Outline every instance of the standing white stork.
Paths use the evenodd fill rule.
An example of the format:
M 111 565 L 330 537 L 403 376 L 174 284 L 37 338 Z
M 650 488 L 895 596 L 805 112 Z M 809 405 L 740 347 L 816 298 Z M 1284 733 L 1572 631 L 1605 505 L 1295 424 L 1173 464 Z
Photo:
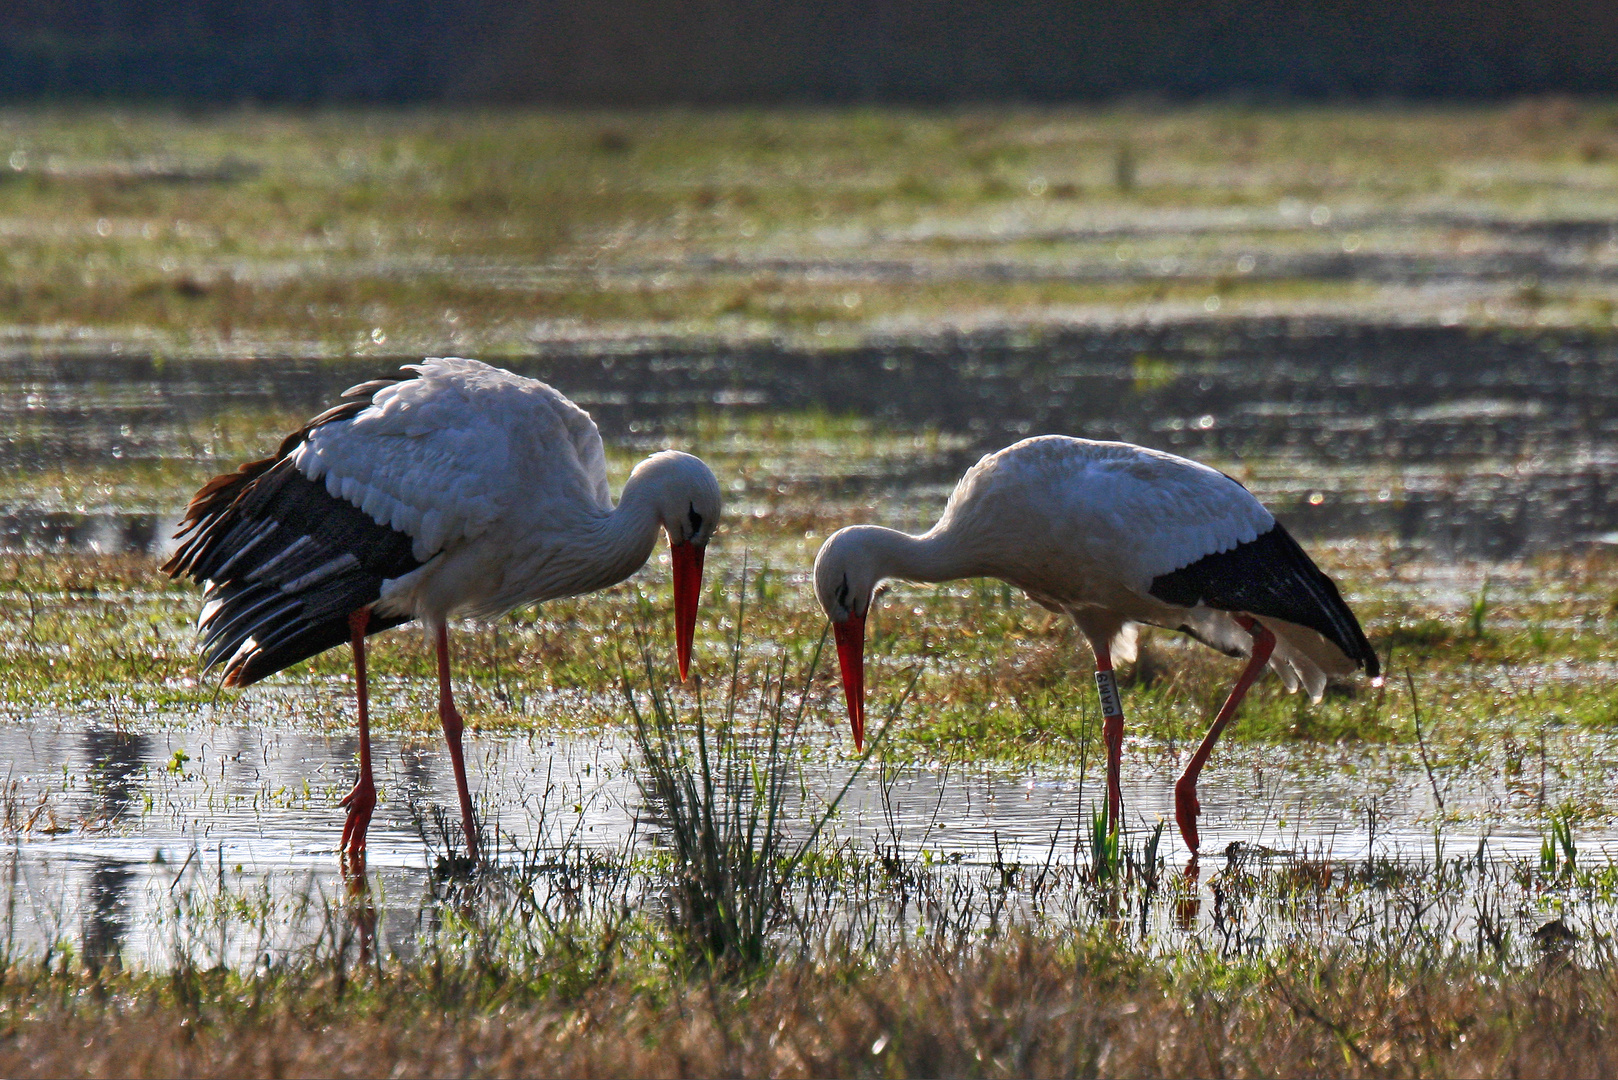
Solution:
M 462 726 L 451 692 L 447 621 L 456 617 L 492 618 L 522 605 L 599 590 L 628 578 L 647 561 L 661 527 L 671 544 L 678 667 L 683 680 L 688 670 L 705 547 L 719 521 L 722 493 L 712 471 L 696 457 L 670 450 L 651 455 L 634 469 L 615 509 L 609 492 L 602 439 L 589 415 L 550 386 L 474 360 L 432 357 L 399 375 L 353 386 L 340 403 L 285 438 L 276 454 L 208 481 L 190 501 L 176 536 L 183 542 L 164 570 L 206 584 L 199 624 L 206 670 L 223 663 L 226 686 L 244 686 L 347 640 L 353 648 L 360 748 L 359 779 L 342 804 L 349 808 L 340 846 L 348 855 L 361 853 L 377 796 L 371 768 L 364 637 L 416 618 L 436 643 L 440 718 L 455 774 L 469 857 L 478 859 L 478 840 L 461 748 Z
M 1069 615 L 1094 649 L 1107 752 L 1109 822 L 1121 821 L 1120 769 L 1124 718 L 1112 663 L 1135 658 L 1137 623 L 1178 630 L 1229 655 L 1251 658 L 1176 786 L 1176 821 L 1192 854 L 1198 851 L 1196 780 L 1217 739 L 1267 662 L 1293 691 L 1302 685 L 1318 702 L 1328 675 L 1345 675 L 1362 666 L 1373 679 L 1379 676 L 1379 660 L 1337 588 L 1263 506 L 1237 481 L 1195 461 L 1130 444 L 1041 435 L 984 457 L 958 482 L 937 525 L 920 537 L 869 525 L 839 530 L 821 546 L 814 568 L 815 593 L 833 625 L 856 746 L 864 741 L 863 635 L 875 587 L 887 578 L 933 583 L 972 577 L 994 577 L 1019 587 L 1048 610 Z

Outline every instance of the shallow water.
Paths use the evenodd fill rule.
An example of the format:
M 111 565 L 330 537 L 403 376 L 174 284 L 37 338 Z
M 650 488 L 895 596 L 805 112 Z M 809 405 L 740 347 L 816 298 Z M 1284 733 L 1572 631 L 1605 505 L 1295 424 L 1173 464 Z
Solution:
M 85 954 L 163 968 L 185 954 L 193 961 L 251 964 L 287 958 L 317 941 L 348 892 L 334 849 L 344 817 L 337 803 L 353 778 L 354 739 L 256 727 L 198 725 L 162 731 L 122 732 L 64 722 L 0 727 L 0 751 L 12 764 L 6 799 L 9 847 L 6 939 L 12 949 L 35 953 L 54 941 L 72 942 Z M 1430 787 L 1418 765 L 1397 755 L 1320 748 L 1230 747 L 1217 755 L 1202 781 L 1204 861 L 1217 870 L 1236 849 L 1345 866 L 1375 858 L 1417 864 L 1435 855 Z M 1090 857 L 1078 842 L 1081 811 L 1100 796 L 1096 777 L 1072 769 L 916 766 L 857 778 L 824 838 L 865 857 L 956 868 L 965 876 L 990 867 L 1083 868 Z M 589 848 L 617 856 L 658 843 L 658 828 L 633 779 L 634 749 L 617 736 L 484 736 L 471 736 L 467 754 L 481 817 L 506 861 Z M 381 947 L 408 955 L 441 903 L 432 870 L 445 849 L 431 811 L 456 805 L 447 758 L 437 738 L 388 736 L 375 739 L 382 802 L 371 825 L 367 864 Z M 1487 833 L 1486 857 L 1500 864 L 1536 857 L 1543 835 L 1529 817 L 1535 804 L 1485 779 L 1445 782 L 1450 810 L 1483 811 L 1486 824 L 1445 828 L 1441 840 L 1447 854 L 1472 852 Z M 1126 761 L 1125 800 L 1136 842 L 1159 817 L 1172 819 L 1172 780 L 1180 758 L 1161 747 L 1135 746 Z M 798 829 L 846 783 L 854 765 L 832 747 L 812 752 Z M 1618 826 L 1579 829 L 1580 858 L 1599 865 L 1618 853 Z M 1170 867 L 1184 867 L 1188 856 L 1169 826 L 1163 848 Z M 1177 932 L 1206 932 L 1212 910 Z M 1518 913 L 1525 926 L 1542 915 L 1531 905 Z
M 1462 607 L 1488 572 L 1497 597 L 1512 591 L 1515 569 L 1487 561 L 1618 539 L 1618 344 L 1604 335 L 1363 325 L 1325 320 L 1261 320 L 1067 331 L 1034 338 L 982 335 L 809 354 L 776 347 L 556 351 L 510 364 L 556 384 L 591 410 L 610 442 L 633 451 L 681 441 L 697 421 L 813 412 L 874 418 L 883 432 L 942 436 L 856 460 L 835 446 L 814 456 L 770 447 L 780 466 L 756 469 L 731 501 L 757 517 L 803 503 L 865 507 L 907 525 L 926 520 L 970 461 L 1021 436 L 1046 430 L 1132 440 L 1211 460 L 1238 473 L 1289 525 L 1314 538 L 1391 540 L 1420 556 L 1421 570 L 1402 585 L 1438 606 Z M 297 951 L 318 936 L 347 889 L 334 852 L 356 744 L 270 722 L 249 729 L 171 717 L 173 725 L 121 733 L 100 717 L 57 715 L 0 727 L 0 751 L 10 763 L 6 834 L 11 846 L 7 939 L 27 949 L 72 939 L 85 951 L 163 967 L 185 949 L 234 964 Z M 147 357 L 8 357 L 0 372 L 0 474 L 202 457 L 214 469 L 237 463 L 210 457 L 212 429 L 235 416 L 316 413 L 346 387 L 393 367 L 381 361 L 157 361 Z M 1432 858 L 1434 796 L 1419 763 L 1402 750 L 1223 746 L 1202 781 L 1204 851 L 1272 849 L 1336 861 Z M 1078 824 L 1099 793 L 1094 776 L 1060 768 L 952 767 L 902 769 L 884 799 L 876 775 L 859 778 L 833 826 L 835 840 L 938 867 L 1083 865 Z M 627 767 L 633 751 L 619 738 L 481 736 L 469 744 L 476 791 L 507 852 L 656 844 L 656 832 Z M 376 740 L 384 800 L 373 823 L 368 859 L 385 947 L 407 953 L 438 904 L 431 871 L 444 846 L 423 823 L 456 799 L 438 739 L 385 737 Z M 155 493 L 68 506 L 35 495 L 0 504 L 0 550 L 158 551 L 184 495 Z M 1445 798 L 1471 822 L 1441 836 L 1449 852 L 1485 847 L 1494 860 L 1532 859 L 1540 848 L 1543 787 L 1527 794 L 1483 773 L 1445 779 Z M 1172 815 L 1172 781 L 1186 748 L 1133 747 L 1126 769 L 1126 803 L 1136 832 Z M 838 750 L 817 746 L 808 774 L 812 802 L 840 788 L 851 767 Z M 1580 827 L 1580 853 L 1599 862 L 1618 849 L 1618 827 Z M 1618 782 L 1618 748 L 1589 735 L 1580 752 L 1602 760 L 1582 773 Z M 237 913 L 215 943 L 198 928 L 218 924 L 227 897 Z M 1173 865 L 1187 856 L 1170 829 L 1165 848 Z
M 1576 544 L 1618 542 L 1618 341 L 1600 333 L 1376 325 L 1320 319 L 1263 319 L 1061 331 L 1032 337 L 985 334 L 809 353 L 773 346 L 557 350 L 508 364 L 554 383 L 590 409 L 610 442 L 636 448 L 685 442 L 698 418 L 818 411 L 879 419 L 885 431 L 938 431 L 955 437 L 934 454 L 887 455 L 854 471 L 833 454 L 823 464 L 753 481 L 764 488 L 736 492 L 737 501 L 816 499 L 863 502 L 898 493 L 911 514 L 938 503 L 956 478 L 978 455 L 1032 433 L 1057 432 L 1134 441 L 1213 461 L 1237 474 L 1297 532 L 1315 538 L 1389 537 L 1431 556 L 1500 559 Z M 393 368 L 385 361 L 156 361 L 149 357 L 9 357 L 0 365 L 0 471 L 208 457 L 209 433 L 220 418 L 256 410 L 314 414 L 347 386 Z M 182 494 L 137 505 L 92 499 L 93 505 L 45 505 L 33 497 L 0 505 L 0 548 L 151 549 L 162 544 Z

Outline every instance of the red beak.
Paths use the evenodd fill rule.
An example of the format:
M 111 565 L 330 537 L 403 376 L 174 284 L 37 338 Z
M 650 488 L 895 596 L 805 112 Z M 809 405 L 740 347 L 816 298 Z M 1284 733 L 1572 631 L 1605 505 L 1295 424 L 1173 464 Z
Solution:
M 844 690 L 857 752 L 863 750 L 864 716 L 863 638 L 866 620 L 864 616 L 851 615 L 845 621 L 833 623 L 833 627 Z
M 682 682 L 686 680 L 689 670 L 696 615 L 700 593 L 705 547 L 686 542 L 671 545 L 677 657 L 679 673 Z

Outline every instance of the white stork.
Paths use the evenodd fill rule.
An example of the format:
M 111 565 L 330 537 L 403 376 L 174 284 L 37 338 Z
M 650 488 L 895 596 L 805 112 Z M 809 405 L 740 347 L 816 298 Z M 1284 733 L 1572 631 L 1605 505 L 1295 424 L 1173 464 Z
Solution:
M 462 721 L 452 698 L 447 623 L 453 617 L 492 618 L 525 604 L 599 590 L 626 579 L 647 561 L 661 527 L 671 542 L 678 670 L 687 677 L 704 552 L 721 515 L 721 490 L 710 468 L 693 456 L 670 450 L 651 455 L 634 469 L 615 508 L 610 497 L 602 439 L 589 415 L 547 384 L 466 358 L 430 358 L 399 375 L 353 386 L 340 403 L 285 438 L 276 454 L 208 481 L 190 501 L 176 536 L 183 541 L 163 570 L 206 584 L 198 625 L 206 670 L 223 663 L 225 686 L 244 686 L 345 641 L 353 645 L 360 751 L 359 778 L 342 804 L 349 808 L 340 848 L 350 856 L 362 853 L 377 794 L 371 768 L 364 637 L 415 618 L 436 643 L 440 719 L 455 774 L 469 858 L 478 859 L 478 840 L 461 748 Z
M 981 459 L 957 484 L 937 525 L 919 537 L 876 526 L 852 526 L 830 536 L 818 553 L 813 573 L 817 598 L 832 622 L 855 742 L 864 743 L 863 635 L 875 588 L 885 578 L 931 583 L 990 576 L 1019 587 L 1040 605 L 1071 617 L 1094 651 L 1108 762 L 1108 817 L 1115 827 L 1121 818 L 1120 768 L 1124 717 L 1112 665 L 1135 658 L 1137 623 L 1178 630 L 1229 655 L 1251 658 L 1176 786 L 1176 820 L 1192 854 L 1198 851 L 1196 780 L 1220 734 L 1267 662 L 1293 691 L 1302 685 L 1317 702 L 1329 675 L 1345 675 L 1362 666 L 1371 678 L 1379 677 L 1379 660 L 1337 588 L 1266 509 L 1237 481 L 1195 461 L 1133 445 L 1052 435 L 1028 439 Z

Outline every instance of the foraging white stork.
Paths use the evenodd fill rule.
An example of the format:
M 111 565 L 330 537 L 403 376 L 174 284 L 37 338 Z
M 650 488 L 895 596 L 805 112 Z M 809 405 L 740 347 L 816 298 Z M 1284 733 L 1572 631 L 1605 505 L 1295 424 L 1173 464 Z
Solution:
M 721 515 L 721 490 L 710 468 L 693 456 L 670 450 L 651 455 L 634 469 L 615 508 L 610 497 L 602 439 L 589 415 L 547 384 L 469 359 L 430 358 L 399 375 L 353 386 L 340 403 L 285 438 L 276 454 L 209 481 L 191 498 L 177 535 L 183 542 L 163 570 L 206 584 L 199 624 L 206 670 L 223 663 L 225 686 L 244 686 L 345 641 L 352 643 L 360 746 L 359 780 L 341 804 L 349 807 L 340 847 L 351 856 L 362 852 L 377 794 L 371 769 L 364 637 L 415 618 L 436 642 L 440 718 L 455 774 L 469 857 L 478 859 L 477 835 L 461 747 L 462 722 L 451 692 L 447 621 L 456 617 L 492 618 L 522 605 L 599 590 L 628 578 L 647 561 L 661 527 L 671 542 L 678 667 L 683 680 L 688 670 L 704 552 Z
M 1094 649 L 1108 763 L 1108 818 L 1115 828 L 1121 817 L 1120 773 L 1123 715 L 1112 663 L 1134 659 L 1137 623 L 1177 630 L 1248 663 L 1176 786 L 1176 820 L 1192 854 L 1198 851 L 1196 780 L 1220 734 L 1267 662 L 1292 691 L 1303 685 L 1318 702 L 1328 675 L 1345 675 L 1360 667 L 1377 679 L 1379 660 L 1335 585 L 1240 482 L 1189 459 L 1125 443 L 1041 435 L 984 457 L 959 480 L 937 525 L 919 537 L 872 525 L 844 528 L 827 539 L 813 568 L 816 595 L 833 625 L 856 746 L 864 742 L 863 636 L 875 587 L 886 578 L 932 583 L 972 577 L 994 577 L 1019 587 L 1047 609 L 1070 616 Z

